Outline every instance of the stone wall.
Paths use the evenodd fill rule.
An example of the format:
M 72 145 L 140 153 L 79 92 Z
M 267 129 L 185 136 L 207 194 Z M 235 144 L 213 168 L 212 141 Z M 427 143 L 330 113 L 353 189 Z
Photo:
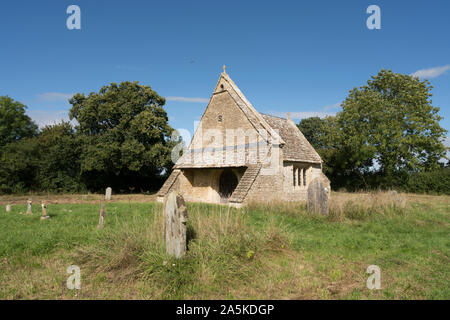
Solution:
M 307 189 L 309 184 L 314 178 L 323 176 L 320 165 L 316 164 L 289 162 L 282 162 L 279 172 L 277 173 L 265 175 L 260 174 L 255 180 L 245 200 L 245 203 L 255 202 L 290 201 L 306 201 L 307 197 Z M 293 181 L 293 170 L 294 166 L 306 168 L 306 186 L 294 186 Z

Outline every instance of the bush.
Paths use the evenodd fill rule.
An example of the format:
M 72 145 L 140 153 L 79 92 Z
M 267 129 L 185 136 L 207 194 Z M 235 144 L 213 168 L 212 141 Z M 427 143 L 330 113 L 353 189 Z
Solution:
M 419 193 L 427 193 L 446 194 L 450 194 L 450 168 L 446 167 L 435 171 L 417 173 L 409 176 L 407 183 L 404 189 L 408 192 Z

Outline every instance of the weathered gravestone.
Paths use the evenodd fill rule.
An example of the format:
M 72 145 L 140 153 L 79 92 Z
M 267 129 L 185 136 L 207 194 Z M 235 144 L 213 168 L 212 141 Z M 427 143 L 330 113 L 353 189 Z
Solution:
M 329 196 L 329 186 L 324 184 L 321 178 L 315 178 L 309 185 L 307 191 L 307 209 L 309 212 L 316 213 L 324 214 L 324 215 L 328 214 Z
M 102 204 L 101 207 L 99 214 L 99 222 L 97 228 L 99 229 L 103 228 L 103 224 L 105 215 L 106 215 L 105 206 L 106 205 Z
M 187 217 L 187 211 L 184 199 L 181 195 L 175 192 L 171 192 L 166 199 L 164 205 L 165 225 L 166 247 L 167 254 L 179 258 L 183 257 L 185 255 L 187 247 L 186 229 Z
M 6 212 L 11 212 L 11 205 L 9 204 L 7 205 L 6 206 Z
M 29 215 L 33 214 L 32 213 L 31 206 L 32 206 L 32 202 L 33 201 L 29 200 L 27 202 L 27 210 L 26 214 Z
M 109 186 L 106 190 L 105 196 L 105 200 L 111 200 L 112 190 L 111 186 L 110 188 Z
M 50 216 L 47 216 L 46 207 L 46 205 L 43 201 L 41 205 L 42 209 L 42 214 L 43 214 L 40 219 L 43 220 L 50 219 Z

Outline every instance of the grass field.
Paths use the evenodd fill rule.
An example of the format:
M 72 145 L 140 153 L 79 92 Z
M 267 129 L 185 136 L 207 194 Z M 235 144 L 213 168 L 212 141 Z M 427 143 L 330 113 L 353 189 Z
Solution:
M 163 214 L 161 204 L 153 202 L 152 196 L 122 196 L 106 204 L 106 214 L 104 229 L 97 229 L 101 195 L 82 200 L 81 195 L 69 196 L 33 196 L 33 216 L 24 215 L 26 210 L 25 197 L 0 197 L 0 204 L 13 203 L 11 213 L 6 213 L 3 205 L 0 214 L 0 299 L 7 299 L 450 299 L 450 277 L 449 266 L 450 196 L 394 195 L 389 193 L 361 194 L 332 193 L 331 215 L 324 217 L 307 214 L 303 204 L 251 205 L 242 209 L 202 204 L 188 204 L 188 224 L 189 242 L 187 256 L 179 261 L 165 256 Z M 367 275 L 366 270 L 370 264 L 381 267 L 381 290 L 369 290 L 366 286 Z M 70 290 L 66 288 L 67 268 L 72 264 L 81 268 L 81 290 Z M 38 200 L 49 199 L 47 210 L 52 219 L 40 222 L 41 209 Z

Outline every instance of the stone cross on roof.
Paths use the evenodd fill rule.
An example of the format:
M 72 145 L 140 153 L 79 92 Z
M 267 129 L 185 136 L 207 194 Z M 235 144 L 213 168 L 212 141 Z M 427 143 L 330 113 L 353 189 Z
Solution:
M 223 73 L 227 74 L 226 73 L 226 65 L 223 65 Z

